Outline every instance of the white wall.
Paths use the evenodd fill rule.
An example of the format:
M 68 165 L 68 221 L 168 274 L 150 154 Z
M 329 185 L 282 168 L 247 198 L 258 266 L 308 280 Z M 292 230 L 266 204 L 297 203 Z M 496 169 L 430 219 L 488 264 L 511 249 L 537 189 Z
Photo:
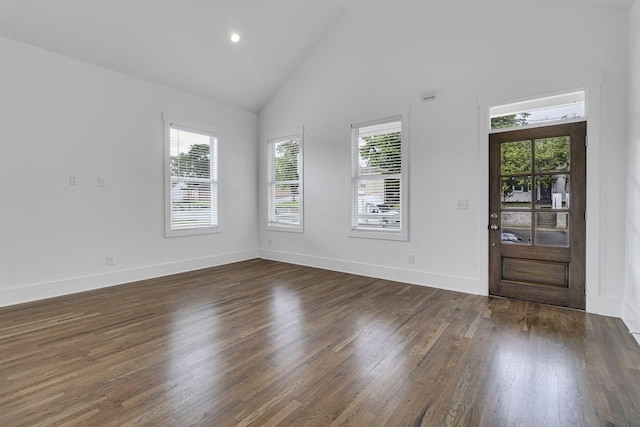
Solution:
M 257 256 L 256 201 L 256 163 L 257 115 L 133 78 L 0 37 L 0 145 L 0 225 L 0 306 L 77 291 L 250 258 Z M 164 239 L 163 112 L 218 125 L 224 130 L 220 148 L 222 234 Z M 116 266 L 106 267 L 106 255 L 116 255 Z M 107 188 L 98 188 L 98 176 L 107 177 Z M 79 184 L 74 187 L 69 185 L 69 175 L 78 176 Z
M 631 331 L 640 332 L 640 181 L 640 124 L 637 119 L 640 115 L 640 3 L 636 1 L 630 13 L 630 42 L 629 53 L 630 63 L 629 112 L 628 178 L 627 238 L 627 267 L 625 303 L 623 317 Z M 640 335 L 635 335 L 639 343 Z
M 582 75 L 593 73 L 603 76 L 597 102 L 599 121 L 592 125 L 594 145 L 588 150 L 594 158 L 589 181 L 601 189 L 592 197 L 591 260 L 599 265 L 588 281 L 588 311 L 621 316 L 624 292 L 625 188 L 626 117 L 628 11 L 566 2 L 530 2 L 506 0 L 441 2 L 373 0 L 349 13 L 260 112 L 260 246 L 264 257 L 481 294 L 487 293 L 486 262 L 487 186 L 486 135 L 479 136 L 478 98 L 489 98 L 512 87 L 514 95 L 524 87 L 557 87 L 559 81 L 579 85 Z M 410 242 L 374 241 L 347 237 L 349 210 L 349 123 L 410 112 Z M 299 234 L 265 231 L 265 133 L 296 125 L 305 125 L 305 233 Z M 437 89 L 437 100 L 422 104 L 418 94 L 427 89 Z M 456 210 L 456 199 L 469 199 L 469 210 Z M 415 265 L 407 265 L 408 254 L 415 254 Z

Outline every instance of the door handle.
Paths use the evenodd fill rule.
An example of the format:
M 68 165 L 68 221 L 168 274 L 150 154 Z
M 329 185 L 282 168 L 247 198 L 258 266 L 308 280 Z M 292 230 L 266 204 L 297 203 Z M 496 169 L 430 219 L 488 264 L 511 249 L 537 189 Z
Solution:
M 490 226 L 491 230 L 499 230 L 500 227 L 498 225 L 494 224 L 493 224 L 491 225 Z

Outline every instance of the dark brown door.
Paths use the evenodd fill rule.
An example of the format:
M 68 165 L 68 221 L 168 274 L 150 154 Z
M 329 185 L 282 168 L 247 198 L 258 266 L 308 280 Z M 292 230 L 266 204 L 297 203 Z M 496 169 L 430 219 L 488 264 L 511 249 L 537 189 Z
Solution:
M 586 185 L 586 121 L 490 134 L 489 254 L 489 274 L 490 294 L 495 295 L 581 309 L 585 308 L 585 233 Z

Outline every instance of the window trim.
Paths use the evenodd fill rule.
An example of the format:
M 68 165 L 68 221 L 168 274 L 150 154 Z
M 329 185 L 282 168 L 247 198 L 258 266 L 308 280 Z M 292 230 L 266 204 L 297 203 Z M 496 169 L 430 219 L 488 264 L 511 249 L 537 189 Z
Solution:
M 300 233 L 304 233 L 304 126 L 299 126 L 268 133 L 265 139 L 267 146 L 267 195 L 266 230 L 271 231 L 279 231 Z M 273 149 L 275 143 L 287 140 L 297 140 L 299 145 L 298 173 L 299 177 L 298 182 L 299 220 L 299 224 L 289 224 L 274 221 L 271 216 L 273 206 L 275 202 L 272 197 L 273 193 L 273 186 L 276 184 L 275 179 L 275 159 Z
M 397 115 L 389 116 L 378 119 L 352 123 L 348 127 L 350 154 L 350 197 L 348 225 L 348 237 L 385 240 L 409 241 L 409 151 L 409 113 L 403 113 Z M 353 129 L 368 126 L 390 122 L 393 121 L 401 121 L 401 161 L 400 184 L 400 230 L 357 227 L 358 191 L 358 178 L 356 165 L 359 160 L 359 151 L 353 138 Z
M 220 143 L 222 139 L 222 132 L 221 128 L 215 125 L 208 123 L 163 113 L 164 131 L 164 137 L 165 141 L 164 148 L 165 203 L 165 217 L 164 221 L 166 238 L 186 236 L 203 235 L 222 232 L 221 224 L 220 195 L 220 184 L 221 180 L 220 173 Z M 171 146 L 170 131 L 172 127 L 208 134 L 215 136 L 217 141 L 217 153 L 216 157 L 217 165 L 217 179 L 211 178 L 211 183 L 215 184 L 216 190 L 217 212 L 217 225 L 180 229 L 175 230 L 171 228 L 171 213 L 172 193 L 170 164 L 171 158 Z

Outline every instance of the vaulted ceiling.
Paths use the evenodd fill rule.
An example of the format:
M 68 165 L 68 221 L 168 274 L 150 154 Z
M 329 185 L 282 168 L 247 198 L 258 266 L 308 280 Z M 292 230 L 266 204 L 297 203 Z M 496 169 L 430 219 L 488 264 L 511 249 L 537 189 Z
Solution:
M 251 111 L 258 111 L 267 100 L 352 4 L 353 0 L 62 0 L 0 0 L 0 35 L 121 72 L 213 99 Z M 231 32 L 238 32 L 242 38 L 238 44 L 230 43 Z
M 244 109 L 257 112 L 312 50 L 349 9 L 366 4 L 365 0 L 76 0 L 0 0 L 0 35 L 147 80 L 179 89 Z M 628 8 L 633 0 L 567 0 L 575 2 L 606 4 Z M 230 42 L 231 32 L 240 33 L 241 41 L 235 44 Z

